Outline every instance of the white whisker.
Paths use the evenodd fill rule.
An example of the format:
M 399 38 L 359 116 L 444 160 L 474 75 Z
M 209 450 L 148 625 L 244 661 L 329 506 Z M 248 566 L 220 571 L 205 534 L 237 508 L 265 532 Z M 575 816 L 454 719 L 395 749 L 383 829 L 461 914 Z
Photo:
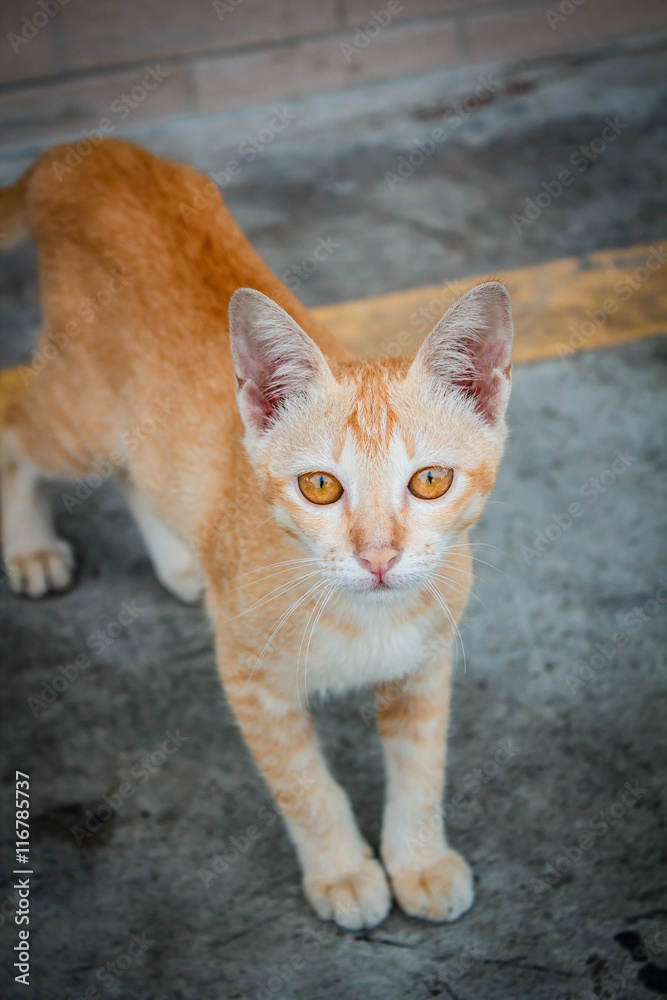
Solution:
M 310 563 L 314 563 L 318 560 L 313 557 L 301 557 L 261 566 L 238 575 L 235 579 L 241 579 L 249 575 L 264 572 L 281 567 L 288 567 Z
M 487 543 L 477 543 L 461 542 L 450 546 L 448 551 L 452 552 L 461 551 L 468 551 L 472 560 L 495 570 L 512 582 L 510 577 L 502 570 L 498 567 L 482 559 L 478 556 L 471 550 L 478 546 L 482 546 L 494 549 L 504 555 L 506 554 L 500 549 Z
M 271 579 L 278 576 L 295 569 L 299 566 L 304 565 L 301 561 L 297 564 L 288 566 L 276 572 L 268 574 L 262 578 L 262 582 L 267 579 Z M 232 593 L 236 593 L 241 590 L 254 585 L 259 581 L 247 581 L 246 583 L 235 589 Z M 308 560 L 306 562 L 317 563 L 316 559 Z M 266 568 L 272 568 L 271 566 Z
M 251 611 L 268 603 L 287 593 L 299 583 L 318 574 L 320 570 L 315 570 L 296 579 L 287 584 L 281 584 L 263 598 L 257 601 L 247 609 L 237 615 L 230 618 L 220 624 L 225 625 L 240 618 Z
M 470 549 L 481 549 L 485 548 L 504 556 L 507 555 L 505 551 L 497 546 L 493 545 L 489 543 L 483 543 L 474 543 L 470 545 Z
M 472 555 L 473 562 L 474 561 L 493 569 L 506 578 L 508 581 L 513 582 L 510 576 L 498 567 L 478 557 L 479 556 Z
M 445 612 L 452 624 L 461 647 L 464 665 L 464 673 L 467 673 L 467 662 L 464 645 L 462 639 L 458 626 L 451 612 L 443 598 L 434 585 L 427 581 L 426 586 L 434 597 L 441 608 Z
M 304 687 L 306 695 L 306 701 L 309 707 L 307 674 L 307 670 L 309 651 L 314 632 L 318 624 L 322 614 L 329 600 L 336 589 L 335 585 L 330 585 L 329 589 L 325 593 L 324 599 L 321 605 L 311 629 L 305 655 L 304 668 Z
M 456 589 L 460 593 L 467 593 L 471 597 L 477 600 L 485 607 L 484 603 L 478 595 L 474 593 L 473 588 L 467 588 L 460 584 L 438 573 L 432 573 L 432 577 L 433 577 Z
M 317 598 L 305 626 L 298 652 L 296 668 L 296 683 L 297 699 L 301 708 L 301 702 L 299 692 L 299 671 L 302 651 L 307 631 L 316 612 L 322 595 L 320 594 Z M 308 705 L 308 693 L 307 688 L 304 688 L 306 697 L 306 702 Z
M 485 547 L 501 553 L 501 554 L 505 554 L 504 550 L 490 543 L 478 541 L 466 541 L 462 542 L 457 542 L 450 546 L 449 549 L 451 551 L 468 548 L 469 549 Z
M 274 627 L 257 660 L 246 683 L 250 681 L 257 667 L 261 662 L 271 643 L 279 631 L 295 611 L 314 593 L 326 584 L 326 581 L 321 581 L 314 585 L 303 595 L 295 600 L 285 612 L 280 617 L 277 623 Z

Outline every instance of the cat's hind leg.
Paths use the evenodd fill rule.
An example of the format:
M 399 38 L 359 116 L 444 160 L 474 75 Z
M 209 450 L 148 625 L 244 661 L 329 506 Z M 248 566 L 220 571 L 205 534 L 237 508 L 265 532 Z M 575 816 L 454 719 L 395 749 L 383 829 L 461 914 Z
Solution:
M 194 551 L 167 525 L 154 512 L 148 500 L 135 484 L 127 470 L 123 470 L 119 477 L 127 502 L 139 528 L 158 579 L 167 590 L 184 603 L 194 603 L 200 598 L 204 585 L 203 576 Z
M 49 480 L 60 478 L 73 481 L 90 472 L 95 458 L 109 452 L 113 441 L 111 398 L 92 370 L 86 371 L 84 381 L 78 366 L 71 361 L 66 350 L 58 348 L 41 372 L 32 375 L 26 387 L 6 406 L 1 442 L 0 496 L 2 508 L 2 548 L 10 586 L 17 593 L 36 598 L 68 587 L 74 572 L 75 562 L 72 546 L 55 531 L 49 493 Z M 52 344 L 47 333 L 41 340 L 44 353 Z
M 14 592 L 35 598 L 43 596 L 48 592 L 61 590 L 67 587 L 71 581 L 75 565 L 74 554 L 69 543 L 57 535 L 53 521 L 47 477 L 27 452 L 16 430 L 8 429 L 2 433 L 2 469 L 0 478 L 3 554 L 10 585 Z

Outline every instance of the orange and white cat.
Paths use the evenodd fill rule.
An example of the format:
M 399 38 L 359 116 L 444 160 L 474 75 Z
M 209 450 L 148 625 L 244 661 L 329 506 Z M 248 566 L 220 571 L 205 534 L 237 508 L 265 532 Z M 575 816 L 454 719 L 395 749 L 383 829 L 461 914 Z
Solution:
M 182 601 L 196 600 L 202 591 L 216 627 L 217 656 L 224 687 L 252 754 L 279 805 L 301 862 L 305 894 L 319 916 L 348 928 L 373 927 L 387 916 L 392 894 L 407 914 L 435 921 L 453 921 L 473 904 L 470 867 L 446 842 L 442 807 L 454 635 L 473 581 L 467 531 L 477 521 L 495 481 L 506 435 L 505 414 L 510 388 L 512 324 L 508 293 L 497 281 L 475 286 L 447 311 L 414 358 L 354 359 L 308 312 L 253 251 L 208 179 L 187 166 L 166 162 L 127 142 L 107 139 L 73 158 L 70 146 L 51 149 L 12 187 L 0 192 L 0 226 L 11 243 L 31 235 L 37 243 L 43 319 L 40 370 L 7 410 L 2 445 L 2 517 L 4 556 L 13 590 L 34 598 L 70 585 L 75 562 L 70 545 L 55 533 L 45 485 L 50 476 L 78 480 L 104 460 L 116 470 L 161 583 Z M 370 682 L 376 686 L 378 723 L 386 764 L 386 796 L 379 862 L 359 831 L 346 795 L 333 778 L 321 753 L 307 703 L 314 692 L 336 692 Z

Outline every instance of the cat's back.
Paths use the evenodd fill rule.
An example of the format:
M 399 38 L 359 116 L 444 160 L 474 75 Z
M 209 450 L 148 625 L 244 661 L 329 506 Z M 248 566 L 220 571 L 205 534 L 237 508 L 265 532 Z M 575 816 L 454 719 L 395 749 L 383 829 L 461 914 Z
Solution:
M 213 181 L 192 167 L 166 160 L 128 141 L 108 138 L 56 146 L 44 152 L 29 174 L 27 202 L 30 229 L 39 247 L 42 294 L 59 302 L 75 295 L 92 295 L 105 286 L 109 273 L 125 275 L 125 292 L 111 308 L 126 306 L 124 321 L 131 315 L 138 321 L 132 326 L 158 331 L 177 316 L 179 328 L 188 331 L 189 346 L 198 339 L 204 344 L 227 329 L 228 303 L 235 289 L 245 286 L 257 289 L 277 300 L 330 357 L 346 359 L 350 353 L 320 325 L 258 255 L 230 213 Z
M 241 245 L 242 237 L 211 181 L 191 167 L 167 161 L 127 141 L 104 138 L 95 146 L 91 140 L 54 147 L 42 154 L 31 175 L 28 191 L 28 210 L 31 229 L 43 261 L 57 268 L 64 259 L 95 265 L 125 267 L 143 282 L 170 282 L 160 290 L 177 291 L 181 300 L 189 287 L 195 286 L 198 299 L 207 283 L 207 258 Z

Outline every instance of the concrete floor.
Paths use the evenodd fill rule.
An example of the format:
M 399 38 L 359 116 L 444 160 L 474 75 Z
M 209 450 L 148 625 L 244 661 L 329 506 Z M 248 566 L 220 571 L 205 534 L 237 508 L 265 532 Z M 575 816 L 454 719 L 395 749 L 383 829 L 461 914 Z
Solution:
M 466 793 L 449 822 L 452 843 L 469 857 L 477 876 L 477 905 L 455 926 L 428 926 L 393 912 L 381 929 L 352 935 L 318 923 L 302 899 L 295 859 L 221 694 L 203 613 L 180 606 L 158 586 L 114 484 L 106 483 L 68 515 L 59 485 L 53 492 L 60 526 L 81 557 L 78 585 L 64 596 L 37 603 L 19 600 L 0 585 L 4 756 L 2 808 L 7 810 L 16 767 L 33 775 L 33 995 L 41 1000 L 105 996 L 134 1000 L 231 1000 L 239 998 L 414 1000 L 440 995 L 455 1000 L 587 1000 L 591 997 L 637 1000 L 667 993 L 667 875 L 664 822 L 666 593 L 664 475 L 666 337 L 517 369 L 510 412 L 511 436 L 497 491 L 475 538 L 489 544 L 473 601 L 463 633 L 468 668 L 457 672 L 448 779 L 450 791 Z M 342 244 L 298 291 L 308 303 L 332 301 L 604 247 L 656 240 L 665 234 L 664 131 L 665 53 L 620 48 L 533 67 L 499 67 L 507 90 L 484 106 L 393 194 L 382 177 L 474 83 L 463 72 L 294 102 L 296 118 L 226 189 L 227 198 L 255 242 L 280 273 L 303 259 L 321 236 Z M 364 720 L 370 694 L 364 691 L 319 709 L 325 743 L 371 843 L 377 843 L 382 790 L 380 747 Z M 246 135 L 258 134 L 271 109 L 136 129 L 135 137 L 162 152 L 220 171 Z M 29 356 L 29 331 L 37 316 L 29 252 L 10 255 L 0 274 L 0 358 L 6 365 Z M 509 217 L 617 115 L 630 126 L 532 225 L 517 233 Z M 0 915 L 2 997 L 24 995 L 10 983 L 16 927 Z M 91 661 L 45 708 L 34 702 L 81 652 Z M 72 835 L 126 783 L 132 791 L 91 836 Z M 11 899 L 12 840 L 5 836 L 0 905 Z M 9 179 L 31 152 L 8 148 L 0 161 L 0 177 Z M 125 603 L 135 617 L 109 641 Z M 140 957 L 125 962 L 133 934 L 142 942 Z M 583 510 L 568 526 L 567 509 L 574 502 Z M 285 983 L 289 961 L 300 968 Z

